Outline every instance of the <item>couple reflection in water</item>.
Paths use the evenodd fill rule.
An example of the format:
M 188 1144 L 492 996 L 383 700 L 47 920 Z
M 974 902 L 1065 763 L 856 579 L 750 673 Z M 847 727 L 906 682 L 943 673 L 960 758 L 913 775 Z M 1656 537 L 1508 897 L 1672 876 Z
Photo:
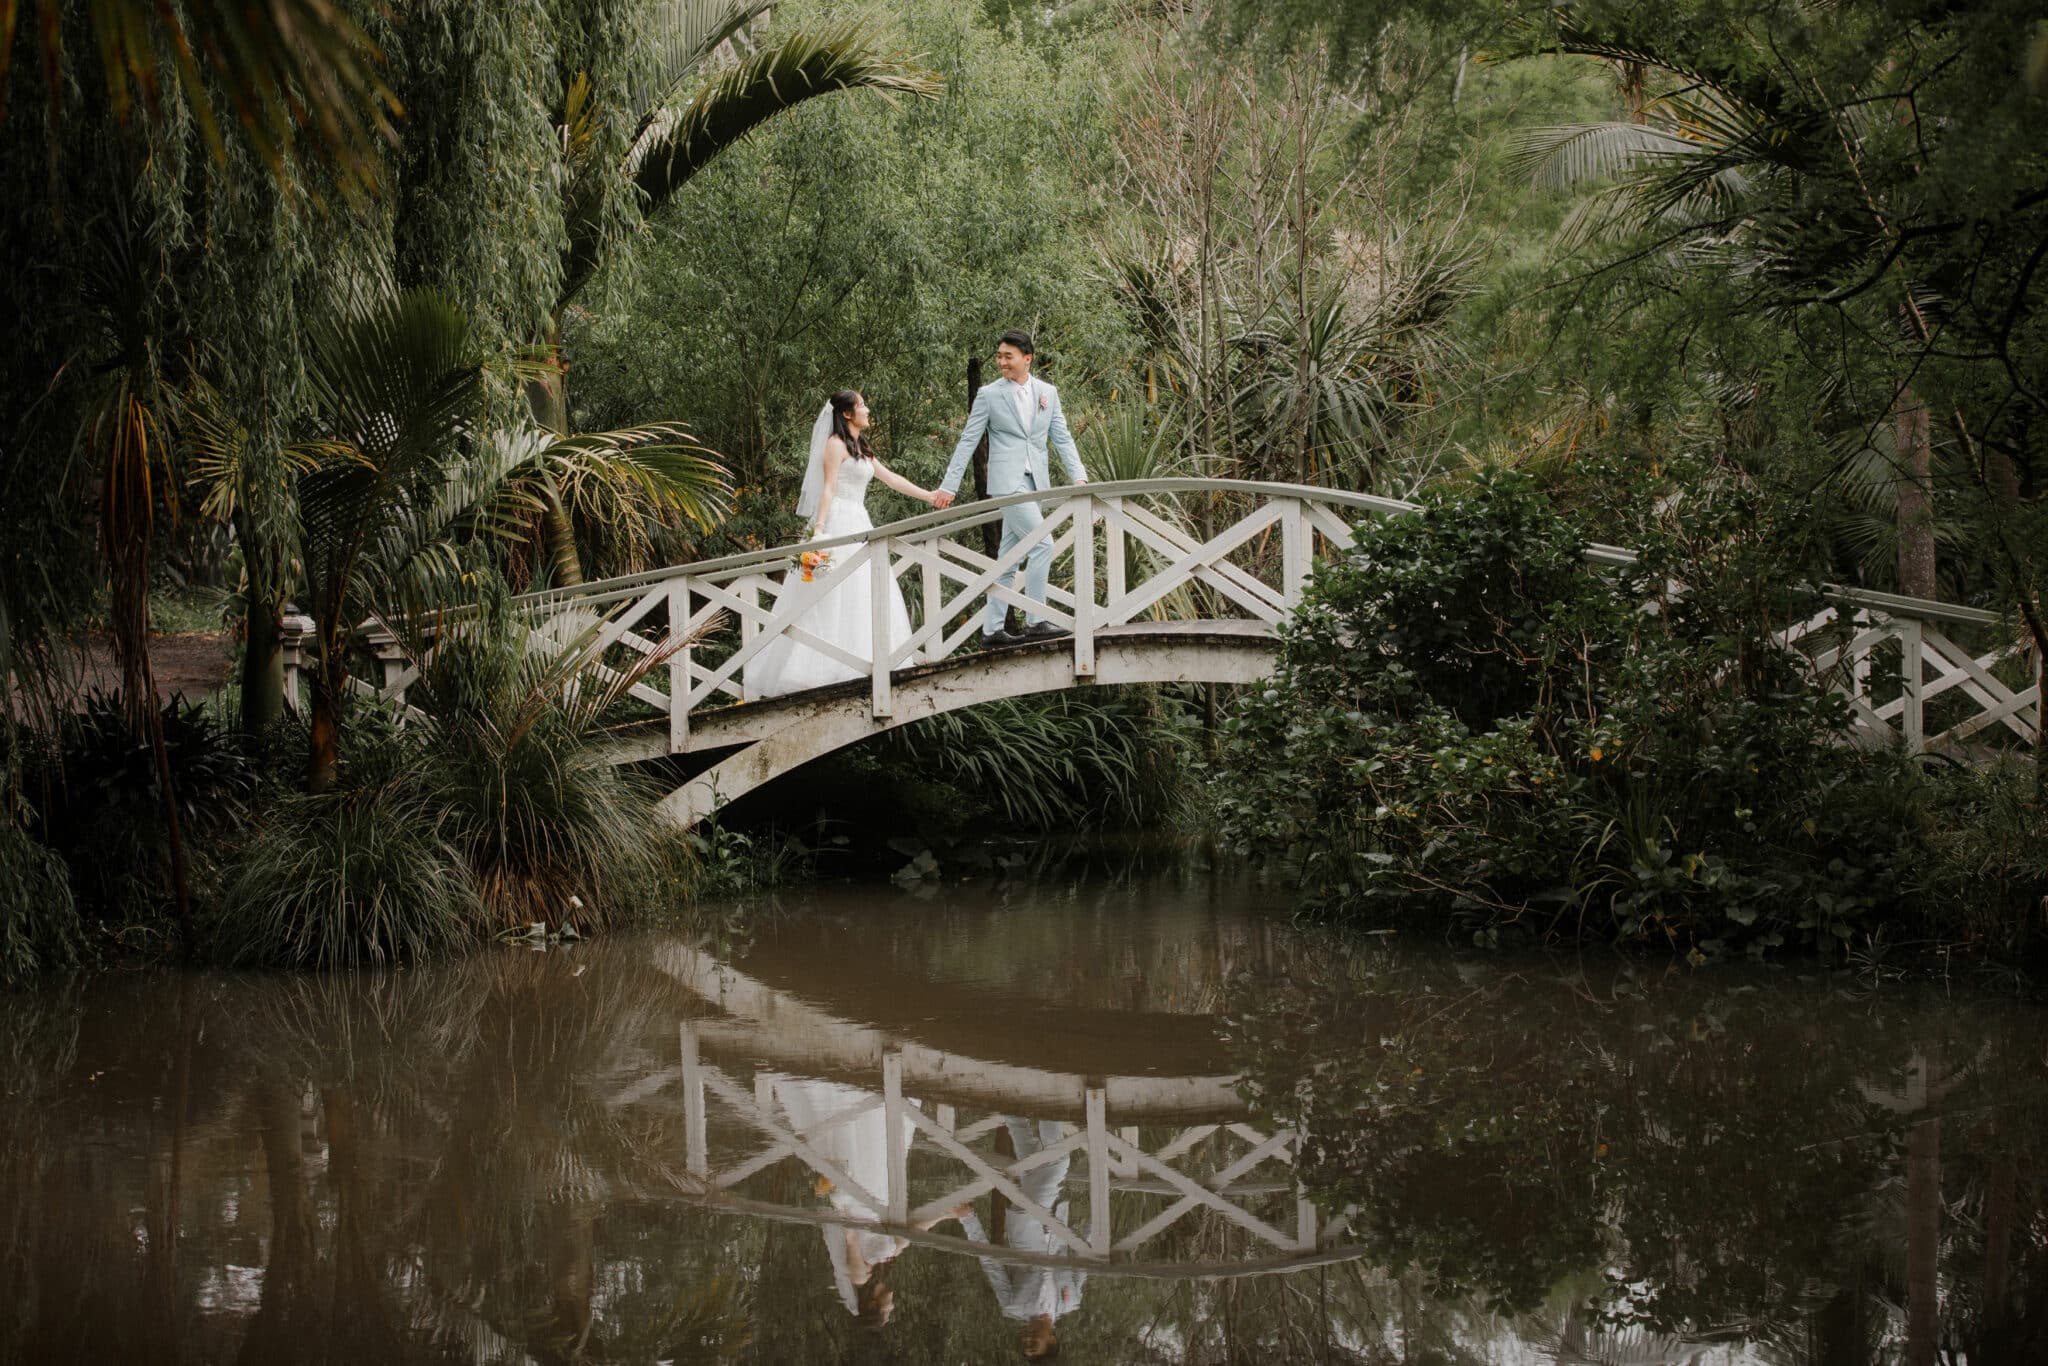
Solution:
M 893 1313 L 893 1292 L 887 1284 L 887 1266 L 909 1245 L 907 1238 L 875 1228 L 892 1195 L 886 1111 L 875 1093 L 835 1082 L 781 1077 L 774 1081 L 774 1094 L 792 1129 L 859 1188 L 851 1191 L 820 1174 L 815 1189 L 846 1222 L 821 1228 L 839 1301 L 863 1326 L 880 1329 Z M 1079 1307 L 1086 1273 L 1079 1268 L 1010 1261 L 993 1254 L 979 1261 L 1002 1315 L 1020 1324 L 1020 1344 L 1026 1360 L 1047 1360 L 1057 1354 L 1057 1320 Z M 1009 1252 L 1041 1256 L 1059 1253 L 1063 1242 L 1044 1221 L 998 1194 L 991 1196 L 990 1228 L 985 1227 L 971 1204 L 964 1204 L 916 1226 L 923 1230 L 954 1220 L 969 1241 Z M 1028 1200 L 1071 1228 L 1064 1188 L 1072 1154 L 1063 1153 L 1014 1178 Z M 1066 1122 L 1005 1116 L 1004 1128 L 1013 1161 L 1023 1162 L 1066 1139 Z M 907 1149 L 912 1137 L 906 1118 L 897 1139 Z

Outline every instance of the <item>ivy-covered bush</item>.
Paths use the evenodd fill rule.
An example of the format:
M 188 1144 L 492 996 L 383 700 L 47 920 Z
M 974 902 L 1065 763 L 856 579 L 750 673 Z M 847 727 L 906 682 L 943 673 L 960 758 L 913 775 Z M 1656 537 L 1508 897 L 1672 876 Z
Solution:
M 1226 726 L 1218 798 L 1225 833 L 1244 851 L 1282 854 L 1310 905 L 1358 917 L 1447 916 L 1485 943 L 1509 927 L 1540 937 L 1587 935 L 1662 942 L 1708 954 L 1740 944 L 1757 952 L 1793 940 L 1834 948 L 1896 902 L 1902 856 L 1912 845 L 1910 813 L 1889 810 L 1886 779 L 1903 761 L 1846 747 L 1847 709 L 1770 640 L 1771 625 L 1812 611 L 1781 562 L 1785 531 L 1744 498 L 1672 515 L 1627 564 L 1588 559 L 1589 532 L 1522 477 L 1504 473 L 1431 498 L 1422 513 L 1363 527 L 1351 552 L 1321 567 L 1283 641 L 1274 677 L 1239 703 Z

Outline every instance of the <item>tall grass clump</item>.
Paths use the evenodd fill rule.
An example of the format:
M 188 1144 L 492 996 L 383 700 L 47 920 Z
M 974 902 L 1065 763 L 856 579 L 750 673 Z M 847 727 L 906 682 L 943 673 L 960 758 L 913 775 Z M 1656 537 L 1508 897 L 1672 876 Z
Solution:
M 554 634 L 526 629 L 497 606 L 445 636 L 422 659 L 422 676 L 411 697 L 421 710 L 419 791 L 474 874 L 488 920 L 499 926 L 576 921 L 586 926 L 618 920 L 646 901 L 672 893 L 680 884 L 687 842 L 656 810 L 663 791 L 649 778 L 607 761 L 600 748 L 604 726 L 632 685 L 660 660 L 643 660 L 598 686 L 587 671 L 594 657 L 596 627 Z
M 1130 688 L 1084 694 L 1061 694 L 994 701 L 920 721 L 891 737 L 883 758 L 911 768 L 922 780 L 943 784 L 956 791 L 963 806 L 997 814 L 1011 827 L 1043 831 L 1078 826 L 1137 826 L 1170 818 L 1181 795 L 1192 745 L 1186 717 L 1171 698 L 1152 688 Z
M 216 954 L 227 962 L 324 969 L 416 961 L 452 949 L 482 922 L 482 902 L 475 878 L 459 851 L 442 833 L 436 811 L 403 781 L 316 795 L 292 794 L 279 801 L 226 880 L 214 935 Z

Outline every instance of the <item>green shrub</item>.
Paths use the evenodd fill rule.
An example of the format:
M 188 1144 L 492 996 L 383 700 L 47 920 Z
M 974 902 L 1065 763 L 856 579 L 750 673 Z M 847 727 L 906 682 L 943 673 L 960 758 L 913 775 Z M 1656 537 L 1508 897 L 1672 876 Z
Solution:
M 1448 916 L 1484 942 L 1509 925 L 1539 935 L 1590 934 L 1712 950 L 1741 942 L 1758 951 L 1794 939 L 1831 948 L 1901 902 L 1899 873 L 1914 838 L 1908 822 L 1884 817 L 1881 786 L 1898 761 L 1846 748 L 1847 710 L 1769 639 L 1769 624 L 1811 611 L 1772 549 L 1781 533 L 1759 507 L 1739 499 L 1694 513 L 1645 541 L 1636 564 L 1602 567 L 1583 556 L 1590 537 L 1519 475 L 1490 475 L 1463 494 L 1436 493 L 1421 514 L 1365 526 L 1349 554 L 1322 567 L 1284 637 L 1274 678 L 1237 707 L 1227 725 L 1217 796 L 1224 832 L 1244 850 L 1286 853 L 1309 903 L 1348 914 Z M 1666 601 L 1672 578 L 1688 591 Z
M 77 964 L 83 934 L 63 859 L 16 825 L 0 823 L 0 989 L 17 989 L 32 985 L 40 973 Z
M 1935 933 L 1982 945 L 2011 962 L 2039 962 L 2048 925 L 2048 802 L 2044 802 L 2040 774 L 2029 760 L 2009 760 L 1984 770 L 1937 764 L 1899 796 L 1924 810 L 1925 856 L 1915 862 L 1911 880 L 1916 896 L 1928 907 Z
M 25 775 L 32 784 L 44 817 L 41 835 L 68 863 L 73 888 L 85 914 L 117 923 L 135 923 L 161 913 L 170 900 L 169 845 L 156 760 L 148 740 L 135 736 L 119 694 L 94 691 L 80 710 L 63 718 L 57 748 L 25 748 Z M 160 711 L 163 736 L 190 864 L 199 866 L 213 840 L 242 821 L 243 806 L 253 786 L 255 767 L 250 748 L 206 706 L 174 698 Z

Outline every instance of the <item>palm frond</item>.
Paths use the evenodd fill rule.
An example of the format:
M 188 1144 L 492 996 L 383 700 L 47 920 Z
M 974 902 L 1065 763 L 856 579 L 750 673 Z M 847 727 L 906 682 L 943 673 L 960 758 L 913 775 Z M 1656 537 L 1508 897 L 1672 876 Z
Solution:
M 374 302 L 315 332 L 313 385 L 331 438 L 323 458 L 299 480 L 299 509 L 309 556 L 344 576 L 356 549 L 380 533 L 383 519 L 425 516 L 445 504 L 445 486 L 464 438 L 470 434 L 482 391 L 482 361 L 471 349 L 468 323 L 458 310 L 432 291 L 417 290 Z
M 1635 171 L 1657 160 L 1688 155 L 1696 150 L 1696 144 L 1652 125 L 1623 121 L 1600 122 L 1533 127 L 1517 134 L 1507 162 L 1513 173 L 1526 176 L 1540 188 L 1553 191 L 1569 191 L 1589 181 L 1611 178 Z
M 643 113 L 638 131 L 644 132 L 659 111 L 672 107 L 718 49 L 744 31 L 772 8 L 774 0 L 664 0 L 648 23 L 649 61 L 631 84 L 633 107 Z
M 605 432 L 575 434 L 550 443 L 537 454 L 572 503 L 585 488 L 602 487 L 637 499 L 658 510 L 679 512 L 706 530 L 721 520 L 729 509 L 731 490 L 726 471 L 715 452 L 699 443 L 684 424 L 667 422 Z
M 652 208 L 659 208 L 720 152 L 775 115 L 815 97 L 837 91 L 867 89 L 893 101 L 897 96 L 936 97 L 939 80 L 899 55 L 883 51 L 863 28 L 851 25 L 822 31 L 793 33 L 761 49 L 699 88 L 687 106 L 650 119 L 629 153 L 627 168 Z

